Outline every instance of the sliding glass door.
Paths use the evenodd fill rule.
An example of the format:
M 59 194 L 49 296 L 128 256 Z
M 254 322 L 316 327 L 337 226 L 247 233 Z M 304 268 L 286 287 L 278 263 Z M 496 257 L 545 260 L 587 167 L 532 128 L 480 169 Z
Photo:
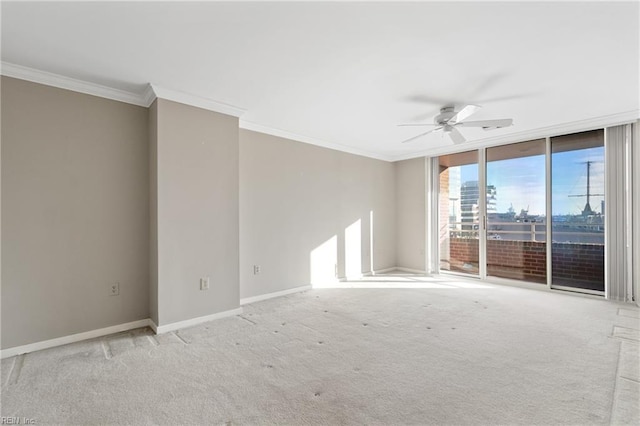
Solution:
M 473 151 L 442 156 L 439 159 L 439 237 L 440 269 L 477 276 L 479 272 L 479 231 L 481 214 L 479 199 L 481 192 L 478 183 L 478 151 Z
M 577 288 L 600 292 L 604 291 L 605 204 L 604 161 L 604 130 L 586 132 L 551 138 L 552 190 L 552 286 L 557 287 Z
M 604 294 L 604 260 L 605 187 L 604 178 L 604 130 L 586 132 L 530 141 L 447 155 L 439 157 L 439 254 L 440 270 L 482 277 L 491 277 L 536 283 L 557 288 Z
M 545 185 L 545 139 L 526 142 L 490 148 L 486 149 L 486 194 L 487 198 L 486 209 L 486 254 L 487 276 L 506 278 L 547 284 L 546 263 L 546 234 L 545 230 L 546 208 Z

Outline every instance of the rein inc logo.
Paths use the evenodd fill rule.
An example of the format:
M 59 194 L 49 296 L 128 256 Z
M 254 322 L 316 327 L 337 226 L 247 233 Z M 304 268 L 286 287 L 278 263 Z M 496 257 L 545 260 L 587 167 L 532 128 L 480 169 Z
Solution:
M 33 425 L 37 424 L 35 420 L 36 419 L 25 417 L 15 417 L 1 416 L 0 419 L 0 425 Z

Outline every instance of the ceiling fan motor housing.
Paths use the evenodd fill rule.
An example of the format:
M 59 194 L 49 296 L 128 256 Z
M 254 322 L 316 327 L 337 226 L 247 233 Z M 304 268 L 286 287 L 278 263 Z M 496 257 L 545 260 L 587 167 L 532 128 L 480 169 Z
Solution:
M 440 109 L 440 114 L 434 117 L 434 120 L 435 124 L 441 125 L 445 125 L 456 113 L 453 106 L 448 106 Z

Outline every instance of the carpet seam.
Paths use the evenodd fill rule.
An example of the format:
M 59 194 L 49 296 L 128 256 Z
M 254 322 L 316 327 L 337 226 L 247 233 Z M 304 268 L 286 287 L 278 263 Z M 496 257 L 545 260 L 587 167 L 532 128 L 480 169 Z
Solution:
M 18 383 L 26 354 L 22 354 L 22 355 L 17 356 L 12 369 L 11 374 L 8 381 L 8 385 L 16 384 Z
M 109 344 L 106 340 L 102 340 L 101 343 L 101 344 L 105 358 L 105 359 L 110 360 L 112 357 L 113 359 L 113 353 Z
M 624 380 L 630 381 L 635 383 L 640 384 L 640 381 L 636 379 L 631 378 L 623 376 L 618 376 L 622 379 L 626 379 Z
M 10 380 L 12 376 L 13 372 L 16 362 L 17 357 L 14 357 L 12 361 L 9 373 L 8 372 L 7 378 L 3 384 L 3 387 L 5 387 L 9 385 L 10 384 Z
M 184 339 L 176 332 L 173 332 L 173 333 L 179 340 L 183 342 L 183 344 L 188 345 L 190 344 Z
M 239 315 L 237 316 L 244 320 L 254 325 L 257 325 L 257 323 L 247 318 L 242 315 Z

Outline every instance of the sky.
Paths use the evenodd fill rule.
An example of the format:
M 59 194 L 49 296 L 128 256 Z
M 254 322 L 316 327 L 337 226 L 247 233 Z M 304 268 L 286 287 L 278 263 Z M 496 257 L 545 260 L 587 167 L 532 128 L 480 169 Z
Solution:
M 529 209 L 529 214 L 545 215 L 545 164 L 544 155 L 526 157 L 490 162 L 487 165 L 487 184 L 496 186 L 497 193 L 497 212 L 507 212 L 512 203 L 515 212 L 519 213 L 521 209 Z M 552 215 L 580 214 L 586 203 L 586 197 L 570 197 L 568 196 L 586 194 L 587 180 L 587 170 L 586 161 L 595 161 L 591 166 L 591 193 L 604 193 L 604 147 L 586 149 L 556 153 L 552 154 Z M 461 166 L 461 183 L 478 180 L 478 165 L 473 165 Z M 592 196 L 590 202 L 593 211 L 600 213 L 602 196 Z

